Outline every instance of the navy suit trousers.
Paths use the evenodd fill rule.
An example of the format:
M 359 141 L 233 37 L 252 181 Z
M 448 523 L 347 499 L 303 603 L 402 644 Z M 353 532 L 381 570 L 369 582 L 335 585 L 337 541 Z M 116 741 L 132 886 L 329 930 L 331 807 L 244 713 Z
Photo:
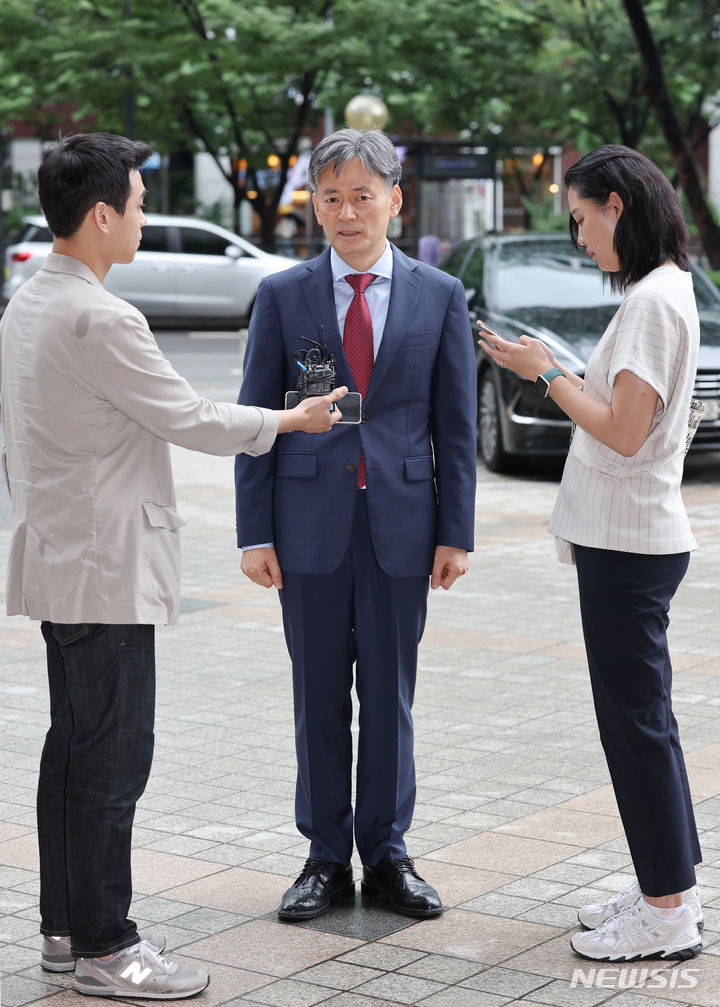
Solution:
M 283 588 L 280 593 L 287 646 L 292 660 L 297 760 L 296 818 L 299 831 L 310 840 L 310 856 L 348 865 L 353 849 L 352 744 L 351 740 L 353 664 L 359 705 L 359 726 L 354 824 L 356 845 L 363 864 L 373 866 L 384 857 L 397 858 L 407 855 L 403 836 L 411 823 L 415 800 L 412 707 L 416 678 L 418 645 L 424 630 L 429 582 L 428 577 L 389 577 L 380 567 L 374 553 L 368 524 L 366 491 L 358 490 L 350 546 L 338 569 L 322 575 L 283 572 Z
M 575 546 L 574 550 L 578 576 L 582 620 L 598 726 L 626 836 L 641 890 L 646 896 L 659 897 L 684 891 L 695 884 L 694 865 L 702 861 L 685 764 L 671 702 L 672 670 L 667 639 L 669 605 L 687 569 L 690 554 L 644 555 Z

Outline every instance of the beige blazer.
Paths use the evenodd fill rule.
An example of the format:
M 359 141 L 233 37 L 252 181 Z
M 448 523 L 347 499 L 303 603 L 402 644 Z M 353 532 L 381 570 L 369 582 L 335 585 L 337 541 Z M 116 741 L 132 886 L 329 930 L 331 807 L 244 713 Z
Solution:
M 184 523 L 177 511 L 168 442 L 216 455 L 261 454 L 269 450 L 276 437 L 277 419 L 271 410 L 212 402 L 198 396 L 162 355 L 142 313 L 105 290 L 90 268 L 74 258 L 52 253 L 43 268 L 13 296 L 0 323 L 0 418 L 5 434 L 3 465 L 12 503 L 13 523 L 7 582 L 7 612 L 60 623 L 172 623 L 177 621 L 180 591 L 180 528 Z

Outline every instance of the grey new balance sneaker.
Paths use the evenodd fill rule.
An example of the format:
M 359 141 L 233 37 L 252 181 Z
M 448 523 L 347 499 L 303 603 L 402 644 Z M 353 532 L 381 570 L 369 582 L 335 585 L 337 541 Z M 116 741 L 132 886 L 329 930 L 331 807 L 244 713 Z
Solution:
M 71 950 L 71 938 L 67 936 L 49 936 L 43 935 L 43 943 L 41 957 L 41 966 L 45 971 L 58 973 L 75 971 L 76 959 Z M 165 949 L 166 943 L 164 935 L 149 933 L 144 938 L 158 955 Z
M 81 993 L 94 996 L 127 997 L 142 999 L 179 999 L 193 996 L 207 988 L 210 980 L 208 974 L 195 969 L 182 967 L 170 962 L 155 951 L 145 939 L 120 952 L 107 961 L 94 958 L 78 958 L 75 973 L 75 989 Z

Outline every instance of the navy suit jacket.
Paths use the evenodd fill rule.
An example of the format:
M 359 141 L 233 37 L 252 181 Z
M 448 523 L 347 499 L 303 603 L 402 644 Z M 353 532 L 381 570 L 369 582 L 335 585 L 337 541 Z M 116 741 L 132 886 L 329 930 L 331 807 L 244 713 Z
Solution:
M 379 565 L 391 576 L 426 576 L 431 572 L 435 545 L 473 550 L 476 470 L 476 369 L 474 345 L 463 288 L 456 278 L 410 258 L 393 246 L 393 275 L 387 320 L 363 407 L 363 422 L 358 425 L 336 424 L 329 433 L 314 435 L 296 432 L 279 436 L 272 451 L 258 459 L 240 454 L 235 461 L 238 546 L 274 542 L 282 571 L 318 574 L 336 569 L 345 555 L 350 537 L 356 496 L 356 468 L 362 447 L 365 456 L 368 512 L 373 545 Z M 240 402 L 282 409 L 285 391 L 296 387 L 298 369 L 292 354 L 309 346 L 300 340 L 301 335 L 323 342 L 335 359 L 337 384 L 356 390 L 337 326 L 329 248 L 315 259 L 262 279 L 250 323 Z

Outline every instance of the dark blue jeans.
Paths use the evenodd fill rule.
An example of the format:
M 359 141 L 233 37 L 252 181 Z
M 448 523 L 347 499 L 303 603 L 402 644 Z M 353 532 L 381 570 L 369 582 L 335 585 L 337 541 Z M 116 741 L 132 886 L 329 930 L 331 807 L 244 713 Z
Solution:
M 97 958 L 138 942 L 137 927 L 127 918 L 132 895 L 131 864 L 131 835 L 136 803 L 145 788 L 152 761 L 155 690 L 154 626 L 150 625 L 62 624 L 43 622 L 42 631 L 47 647 L 51 723 L 41 758 L 37 805 L 41 884 L 41 932 L 46 935 L 71 935 L 74 954 Z
M 695 867 L 701 860 L 690 789 L 676 720 L 672 710 L 672 670 L 667 638 L 670 602 L 688 569 L 689 554 L 645 555 L 574 546 L 578 577 L 582 620 L 598 726 L 625 832 L 641 890 L 646 896 L 659 897 L 681 892 L 695 885 Z

